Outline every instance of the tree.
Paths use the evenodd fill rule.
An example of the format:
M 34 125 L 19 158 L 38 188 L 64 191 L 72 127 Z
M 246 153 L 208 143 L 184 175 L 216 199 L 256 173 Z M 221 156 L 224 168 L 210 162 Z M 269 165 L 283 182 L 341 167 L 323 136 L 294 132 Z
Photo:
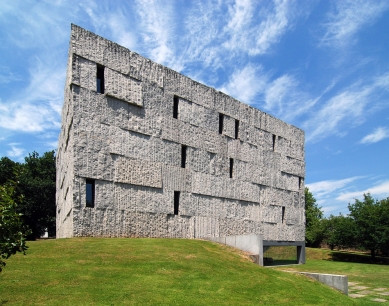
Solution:
M 22 202 L 22 197 L 16 195 L 16 188 L 17 182 L 9 180 L 4 184 L 0 186 L 0 273 L 6 264 L 4 260 L 8 259 L 12 255 L 16 254 L 17 252 L 21 252 L 24 254 L 27 249 L 26 242 L 26 236 L 29 232 L 24 225 L 22 219 L 22 214 L 17 212 L 17 204 Z
M 336 247 L 339 248 L 356 247 L 355 230 L 355 225 L 354 220 L 347 216 L 340 215 L 338 216 L 334 216 L 332 215 L 328 218 L 324 218 L 322 221 L 323 236 L 323 240 L 332 250 Z
M 380 210 L 379 215 L 379 226 L 380 238 L 379 247 L 381 251 L 382 255 L 389 256 L 389 197 L 386 198 L 379 201 Z
M 45 152 L 41 158 L 37 152 L 34 152 L 25 158 L 25 162 L 23 165 L 24 170 L 20 180 L 19 191 L 24 197 L 23 204 L 18 206 L 18 211 L 23 214 L 24 221 L 32 231 L 30 238 L 39 238 L 48 230 L 50 236 L 55 235 L 55 228 L 56 208 L 55 203 L 56 181 L 55 154 L 55 151 Z
M 305 214 L 306 222 L 305 220 L 306 230 L 306 242 L 307 246 L 318 247 L 323 237 L 323 231 L 321 227 L 321 221 L 323 217 L 323 212 L 319 206 L 317 205 L 316 200 L 313 196 L 313 194 L 309 191 L 308 187 L 305 187 Z
M 348 207 L 350 212 L 350 216 L 355 222 L 356 227 L 355 228 L 356 238 L 360 247 L 370 250 L 371 257 L 374 261 L 377 250 L 387 247 L 388 243 L 389 226 L 389 222 L 388 218 L 389 214 L 388 210 L 389 206 L 387 202 L 389 198 L 381 201 L 375 200 L 369 193 L 364 195 L 364 200 L 362 201 L 355 199 L 355 204 L 349 204 Z
M 16 166 L 20 164 L 18 163 L 13 161 L 7 157 L 2 157 L 0 160 L 0 185 L 4 185 L 8 180 L 16 181 L 16 176 L 15 172 Z

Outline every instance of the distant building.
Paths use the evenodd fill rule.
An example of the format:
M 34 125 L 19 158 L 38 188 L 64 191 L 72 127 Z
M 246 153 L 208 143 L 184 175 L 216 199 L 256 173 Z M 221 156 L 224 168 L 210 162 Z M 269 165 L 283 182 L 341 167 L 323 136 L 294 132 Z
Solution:
M 62 122 L 57 158 L 57 237 L 95 236 L 104 237 L 162 237 L 203 238 L 253 234 L 263 235 L 263 240 L 272 242 L 283 241 L 290 245 L 300 245 L 305 240 L 304 193 L 305 164 L 304 159 L 304 132 L 299 129 L 210 87 L 206 86 L 77 26 L 72 25 Z

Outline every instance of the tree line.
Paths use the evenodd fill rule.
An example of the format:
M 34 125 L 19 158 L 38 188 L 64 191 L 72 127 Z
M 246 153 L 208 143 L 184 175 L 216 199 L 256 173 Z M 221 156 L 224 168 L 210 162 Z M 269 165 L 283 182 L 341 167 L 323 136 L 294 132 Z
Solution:
M 0 273 L 6 264 L 4 261 L 17 252 L 25 253 L 27 248 L 26 243 L 26 239 L 35 239 L 40 237 L 47 231 L 50 236 L 55 236 L 55 218 L 56 206 L 55 202 L 56 184 L 55 151 L 45 152 L 41 157 L 36 151 L 26 157 L 24 163 L 15 162 L 7 157 L 0 158 Z
M 30 230 L 29 239 L 33 239 L 41 237 L 47 230 L 50 236 L 55 236 L 55 228 L 56 206 L 55 201 L 56 183 L 55 151 L 45 152 L 41 157 L 36 151 L 24 158 L 24 163 L 15 162 L 7 157 L 0 158 L 0 186 L 9 189 L 12 185 L 14 189 L 13 199 L 17 202 L 16 212 L 22 214 L 22 219 Z
M 327 218 L 323 218 L 323 212 L 316 202 L 316 200 L 308 188 L 305 188 L 305 204 L 306 226 L 306 245 L 310 247 L 318 247 L 323 243 L 329 246 L 333 250 L 334 248 L 341 249 L 351 248 L 360 250 L 369 251 L 373 260 L 378 252 L 385 256 L 389 256 L 389 197 L 379 200 L 372 197 L 369 193 L 364 195 L 362 201 L 355 198 L 355 202 L 348 204 L 349 215 L 344 215 L 340 214 L 337 216 L 331 215 Z

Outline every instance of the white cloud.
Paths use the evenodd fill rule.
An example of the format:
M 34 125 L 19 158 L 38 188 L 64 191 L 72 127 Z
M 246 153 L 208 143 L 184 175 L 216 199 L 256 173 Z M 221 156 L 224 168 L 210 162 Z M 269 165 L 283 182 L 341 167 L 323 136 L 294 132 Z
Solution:
M 361 139 L 360 143 L 364 144 L 365 143 L 375 143 L 380 141 L 384 139 L 389 137 L 389 129 L 386 127 L 379 127 L 375 129 L 374 132 L 368 135 L 367 135 Z
M 320 198 L 321 198 L 335 191 L 343 188 L 352 182 L 359 179 L 363 178 L 363 176 L 354 176 L 356 177 L 352 177 L 340 180 L 328 180 L 312 183 L 305 186 L 309 188 L 309 191 L 313 193 L 315 197 Z
M 16 81 L 20 81 L 21 79 L 21 77 L 12 72 L 6 70 L 8 70 L 8 69 L 4 67 L 0 67 L 0 69 L 2 72 L 2 74 L 0 74 L 0 85 L 1 83 L 5 84 Z
M 259 92 L 263 91 L 266 84 L 266 76 L 260 75 L 260 67 L 256 67 L 249 64 L 240 70 L 236 70 L 231 76 L 226 84 L 224 84 L 220 90 L 246 103 L 250 104 L 254 103 L 254 99 Z
M 365 26 L 374 22 L 381 16 L 383 12 L 389 8 L 389 2 L 384 0 L 382 1 L 356 0 L 344 0 L 340 1 L 335 1 L 335 12 L 331 12 L 328 16 L 328 21 L 325 25 L 326 31 L 321 41 L 321 44 L 328 45 L 333 45 L 337 47 L 347 45 L 357 32 Z
M 137 39 L 136 35 L 132 32 L 126 29 L 131 28 L 128 24 L 129 20 L 122 12 L 117 12 L 119 13 L 109 14 L 107 18 L 107 23 L 113 34 L 115 38 L 115 42 L 123 46 L 132 50 L 136 48 L 137 44 Z
M 306 140 L 307 142 L 314 141 L 318 141 L 330 135 L 335 134 L 343 135 L 345 131 L 339 131 L 341 126 L 356 126 L 364 122 L 367 111 L 367 105 L 372 109 L 372 107 L 375 102 L 374 96 L 379 95 L 383 90 L 387 90 L 386 86 L 386 79 L 387 73 L 382 76 L 373 79 L 369 82 L 364 81 L 365 86 L 361 86 L 361 82 L 354 83 L 343 91 L 327 100 L 320 109 L 312 110 L 312 115 L 308 120 L 303 123 L 303 128 L 307 131 Z
M 265 108 L 271 110 L 277 109 L 279 113 L 282 112 L 283 107 L 286 103 L 285 98 L 290 96 L 290 93 L 298 86 L 297 82 L 294 78 L 289 75 L 283 75 L 272 82 L 267 88 L 265 94 Z
M 11 150 L 9 150 L 7 151 L 7 155 L 11 157 L 18 157 L 20 156 L 24 153 L 25 149 L 17 147 L 21 144 L 17 143 L 10 143 L 9 146 L 11 146 Z
M 58 141 L 49 141 L 51 142 L 46 142 L 45 145 L 49 150 L 54 150 L 58 148 Z
M 42 63 L 37 57 L 33 65 L 30 69 L 30 82 L 28 86 L 9 101 L 0 101 L 0 127 L 14 131 L 33 132 L 41 132 L 47 129 L 60 127 L 60 114 L 63 98 L 63 86 L 65 78 L 65 68 L 61 69 L 57 69 L 46 62 Z M 50 62 L 50 58 L 45 60 Z
M 149 53 L 151 58 L 155 61 L 169 66 L 177 70 L 177 64 L 175 61 L 175 55 L 171 47 L 173 45 L 173 39 L 172 34 L 175 23 L 175 19 L 173 17 L 173 9 L 170 1 L 159 2 L 152 0 L 145 0 L 143 1 L 137 1 L 136 9 L 140 20 L 140 26 L 142 29 L 141 34 L 143 38 L 143 41 L 151 51 Z
M 351 202 L 355 199 L 360 199 L 364 196 L 362 195 L 365 194 L 369 193 L 374 197 L 378 197 L 380 198 L 389 196 L 389 181 L 383 181 L 385 182 L 381 182 L 377 185 L 367 189 L 360 191 L 343 193 L 336 198 L 336 200 L 340 201 Z
M 263 2 L 256 7 L 248 0 L 238 0 L 232 5 L 228 9 L 230 16 L 229 21 L 224 30 L 229 39 L 224 42 L 223 46 L 233 51 L 242 50 L 250 55 L 257 55 L 267 53 L 270 47 L 277 42 L 290 26 L 292 8 L 292 2 L 280 0 L 273 1 L 272 5 L 263 6 Z
M 129 9 L 121 4 L 117 2 L 115 6 L 107 6 L 107 3 L 101 2 L 98 3 L 94 1 L 86 0 L 79 3 L 79 5 L 83 11 L 87 14 L 96 31 L 102 36 L 106 29 L 110 30 L 112 39 L 117 43 L 132 50 L 136 49 L 137 45 L 137 37 L 136 32 L 131 25 L 134 21 L 134 10 Z

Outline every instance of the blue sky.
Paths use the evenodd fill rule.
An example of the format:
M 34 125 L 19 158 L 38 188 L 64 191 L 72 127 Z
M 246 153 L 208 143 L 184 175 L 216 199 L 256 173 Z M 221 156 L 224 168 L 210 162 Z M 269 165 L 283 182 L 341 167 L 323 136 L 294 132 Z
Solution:
M 0 18 L 0 155 L 19 161 L 34 150 L 40 153 L 56 148 L 60 125 L 64 83 L 71 22 L 124 46 L 140 54 L 232 96 L 305 130 L 306 136 L 306 183 L 327 215 L 348 212 L 347 205 L 367 192 L 380 199 L 389 195 L 389 1 L 351 1 L 261 1 L 257 0 L 217 1 L 79 1 L 13 1 L 2 1 Z

